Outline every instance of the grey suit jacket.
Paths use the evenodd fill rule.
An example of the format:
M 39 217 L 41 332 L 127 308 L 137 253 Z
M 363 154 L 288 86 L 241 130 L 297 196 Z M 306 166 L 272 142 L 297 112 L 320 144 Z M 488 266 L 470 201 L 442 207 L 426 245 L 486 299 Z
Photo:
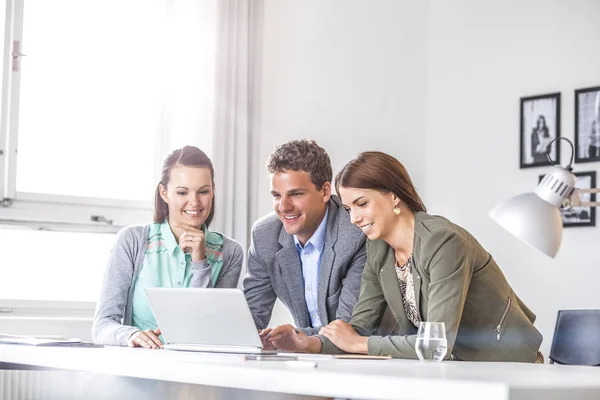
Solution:
M 248 258 L 247 274 L 243 282 L 244 291 L 257 328 L 264 329 L 269 323 L 276 298 L 280 299 L 290 311 L 297 327 L 310 335 L 317 333 L 318 329 L 312 327 L 305 299 L 302 265 L 292 236 L 286 232 L 281 222 L 274 212 L 256 221 L 252 229 L 251 242 Z M 338 197 L 332 196 L 330 200 L 325 242 L 321 260 L 317 299 L 320 320 L 325 325 L 338 318 L 349 322 L 360 291 L 361 278 L 366 258 L 365 237 L 360 229 L 351 223 L 348 215 L 343 209 Z

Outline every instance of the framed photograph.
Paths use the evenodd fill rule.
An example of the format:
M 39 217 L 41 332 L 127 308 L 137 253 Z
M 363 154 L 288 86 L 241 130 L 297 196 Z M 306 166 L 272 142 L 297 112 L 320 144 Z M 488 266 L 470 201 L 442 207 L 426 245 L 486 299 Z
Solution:
M 579 89 L 575 91 L 575 163 L 600 161 L 600 86 L 591 88 Z
M 549 143 L 554 139 L 560 137 L 560 92 L 542 95 L 520 98 L 520 168 L 540 167 L 551 165 L 546 155 L 546 150 Z M 556 141 L 551 146 L 551 150 L 550 155 L 553 161 L 560 162 L 560 141 Z
M 563 227 L 573 227 L 596 226 L 596 211 L 595 207 L 573 207 L 569 209 L 561 209 Z M 574 173 L 577 178 L 576 188 L 583 189 L 590 189 L 596 187 L 596 174 L 595 170 L 590 172 L 584 172 Z M 596 193 L 580 193 L 582 203 L 596 201 Z M 542 180 L 545 175 L 540 175 L 538 182 Z

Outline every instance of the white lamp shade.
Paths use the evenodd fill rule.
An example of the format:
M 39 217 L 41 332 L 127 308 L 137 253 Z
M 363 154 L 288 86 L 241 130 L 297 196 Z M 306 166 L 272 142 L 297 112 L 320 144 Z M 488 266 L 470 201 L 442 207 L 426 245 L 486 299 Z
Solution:
M 505 229 L 516 237 L 553 258 L 554 258 L 560 247 L 562 239 L 562 220 L 560 210 L 554 205 L 547 202 L 534 193 L 525 193 L 511 198 L 495 207 L 490 213 L 491 218 Z

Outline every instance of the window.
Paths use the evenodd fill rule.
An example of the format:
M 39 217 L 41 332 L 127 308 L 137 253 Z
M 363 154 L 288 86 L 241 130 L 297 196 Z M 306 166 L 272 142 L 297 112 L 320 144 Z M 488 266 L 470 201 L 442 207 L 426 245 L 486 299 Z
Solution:
M 119 5 L 103 1 L 54 0 L 26 2 L 23 30 L 23 50 L 28 55 L 22 59 L 18 123 L 18 153 L 16 173 L 16 193 L 35 193 L 121 200 L 149 201 L 155 177 L 155 150 L 161 127 L 161 98 L 160 69 L 161 53 L 155 50 L 161 40 L 160 32 L 154 28 L 160 25 L 158 10 L 148 1 L 121 1 Z M 126 160 L 131 175 L 120 175 Z M 39 174 L 42 165 L 44 178 Z M 56 20 L 61 15 L 70 17 Z
M 4 249 L 9 248 L 10 251 L 3 250 L 0 254 L 0 294 L 0 298 L 20 300 L 83 301 L 95 302 L 98 296 L 110 250 L 116 235 L 108 234 L 72 232 L 53 232 L 0 228 L 0 246 Z M 9 243 L 10 247 L 4 247 Z
M 2 176 L 4 208 L 0 208 L 0 220 L 14 222 L 84 224 L 90 231 L 108 221 L 118 226 L 147 221 L 151 214 L 152 202 L 162 160 L 173 148 L 188 144 L 198 145 L 210 154 L 213 128 L 214 69 L 216 46 L 216 1 L 164 0 L 71 0 L 35 1 L 11 0 L 8 7 L 9 47 L 3 52 L 10 70 L 5 76 L 9 87 L 3 100 L 7 105 L 3 123 L 4 172 Z M 98 222 L 92 221 L 92 214 L 104 217 Z M 67 213 L 59 204 L 71 205 Z
M 3 0 L 0 23 L 6 36 L 3 43 L 2 117 L 0 135 L 0 244 L 0 298 L 92 301 L 96 299 L 111 245 L 116 231 L 123 226 L 151 222 L 154 193 L 162 160 L 173 149 L 188 144 L 199 146 L 210 155 L 212 148 L 215 78 L 217 1 L 167 0 Z

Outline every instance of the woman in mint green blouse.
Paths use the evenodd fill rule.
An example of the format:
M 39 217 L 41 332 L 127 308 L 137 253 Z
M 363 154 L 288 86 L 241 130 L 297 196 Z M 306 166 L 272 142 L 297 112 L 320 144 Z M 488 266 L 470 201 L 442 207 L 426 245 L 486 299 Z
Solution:
M 239 243 L 221 234 L 208 229 L 214 215 L 214 169 L 211 161 L 205 153 L 193 146 L 186 146 L 172 152 L 163 163 L 160 182 L 156 188 L 154 222 L 145 226 L 133 226 L 122 229 L 111 252 L 94 319 L 92 332 L 95 343 L 111 345 L 127 345 L 131 347 L 160 348 L 162 344 L 158 328 L 144 291 L 148 287 L 201 287 L 236 288 L 242 267 L 243 252 Z

